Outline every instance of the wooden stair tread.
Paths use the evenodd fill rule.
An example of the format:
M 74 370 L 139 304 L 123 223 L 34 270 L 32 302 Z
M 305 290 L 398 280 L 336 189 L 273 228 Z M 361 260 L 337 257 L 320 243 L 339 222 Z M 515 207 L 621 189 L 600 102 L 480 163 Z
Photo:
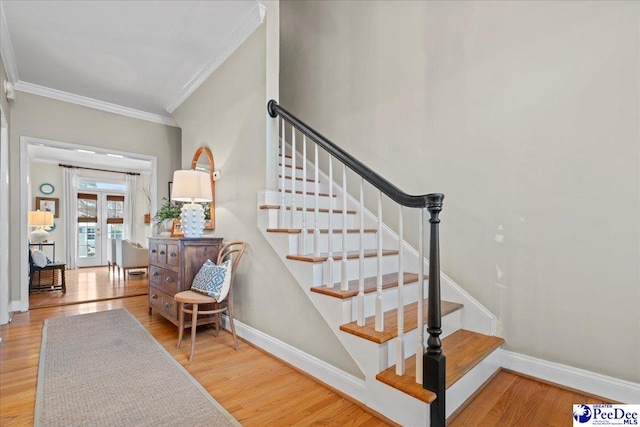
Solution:
M 359 279 L 348 281 L 348 290 L 344 291 L 340 290 L 340 283 L 337 283 L 331 288 L 323 286 L 312 287 L 310 291 L 338 298 L 344 299 L 357 296 L 359 288 Z M 381 275 L 383 281 L 382 288 L 384 289 L 393 288 L 398 286 L 398 273 L 389 273 Z M 377 288 L 377 277 L 368 277 L 364 279 L 364 294 L 368 293 L 375 292 Z M 403 273 L 404 284 L 408 284 L 416 282 L 418 279 L 418 274 L 412 273 Z M 423 278 L 428 279 L 427 274 Z
M 328 197 L 330 195 L 327 193 L 318 193 L 317 192 L 318 196 L 324 197 Z M 316 193 L 308 191 L 307 190 L 306 195 L 315 195 Z M 299 190 L 294 193 L 296 194 L 303 194 L 303 192 Z M 291 193 L 291 191 L 292 190 L 289 189 L 285 190 L 285 193 Z M 333 193 L 333 197 L 337 197 L 337 195 Z M 277 190 L 280 191 L 282 190 Z
M 279 229 L 277 228 L 268 228 L 266 232 L 283 233 L 295 234 L 299 234 L 303 231 L 299 228 Z M 361 229 L 347 229 L 347 233 L 350 234 L 359 233 Z M 376 233 L 377 229 L 372 228 L 364 229 L 364 233 Z M 341 234 L 342 232 L 342 228 L 334 228 L 332 233 Z M 319 229 L 321 234 L 328 234 L 328 229 Z M 308 227 L 307 232 L 310 234 L 314 232 L 314 229 Z
M 384 312 L 384 331 L 375 331 L 375 316 L 370 316 L 365 319 L 365 325 L 359 327 L 356 322 L 345 324 L 340 326 L 340 330 L 374 342 L 380 344 L 397 337 L 397 309 L 394 309 Z M 415 302 L 404 306 L 404 333 L 417 329 L 418 302 Z M 463 304 L 445 301 L 441 301 L 441 314 L 443 317 L 463 307 Z M 428 312 L 428 298 L 423 301 L 423 318 L 426 325 Z
M 317 262 L 325 262 L 328 258 L 328 253 L 322 253 L 318 256 L 308 255 L 287 255 L 287 259 L 316 263 Z M 354 251 L 347 251 L 347 259 L 355 259 L 359 258 L 359 251 L 358 250 Z M 377 252 L 376 248 L 371 250 L 365 250 L 364 257 L 373 257 L 377 256 Z M 382 254 L 383 256 L 390 255 L 395 255 L 399 252 L 396 250 L 383 249 Z M 342 260 L 342 252 L 333 252 L 333 260 Z
M 259 208 L 262 210 L 269 209 L 280 209 L 280 205 L 261 205 Z M 329 209 L 325 208 L 321 208 L 317 210 L 321 213 L 328 213 Z M 343 210 L 339 209 L 333 209 L 332 213 L 341 214 L 343 213 Z M 347 214 L 356 214 L 356 210 L 347 210 Z M 313 208 L 309 208 L 308 206 L 307 211 L 308 212 L 313 212 L 316 210 Z M 302 211 L 303 207 L 297 207 L 296 210 L 298 211 Z M 285 210 L 291 210 L 291 206 L 287 206 Z
M 442 348 L 446 358 L 446 387 L 449 388 L 485 358 L 504 343 L 504 339 L 499 337 L 485 335 L 465 330 L 459 330 L 442 340 Z M 376 379 L 427 403 L 431 403 L 436 397 L 434 393 L 425 389 L 415 382 L 416 362 L 415 355 L 405 359 L 405 374 L 399 377 L 395 372 L 395 365 L 377 374 Z

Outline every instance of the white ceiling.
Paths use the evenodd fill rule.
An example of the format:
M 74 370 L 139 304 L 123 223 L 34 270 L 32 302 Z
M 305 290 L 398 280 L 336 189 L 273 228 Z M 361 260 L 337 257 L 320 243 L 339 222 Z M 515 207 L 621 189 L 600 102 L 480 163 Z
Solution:
M 35 93 L 110 111 L 167 124 L 175 124 L 170 115 L 260 24 L 264 16 L 264 7 L 258 0 L 204 1 L 30 1 L 1 0 L 0 5 L 4 12 L 0 30 L 0 44 L 8 77 L 17 90 Z

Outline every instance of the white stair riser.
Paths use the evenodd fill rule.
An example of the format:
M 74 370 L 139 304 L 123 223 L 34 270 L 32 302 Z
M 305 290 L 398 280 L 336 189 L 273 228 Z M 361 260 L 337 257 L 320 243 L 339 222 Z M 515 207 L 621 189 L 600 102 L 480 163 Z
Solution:
M 328 284 L 328 268 L 329 260 L 321 263 L 314 263 L 313 286 L 319 286 Z M 398 266 L 398 255 L 388 255 L 382 257 L 382 266 L 381 268 L 382 274 L 397 272 Z M 348 259 L 346 263 L 347 280 L 353 280 L 359 278 L 359 259 Z M 364 257 L 364 271 L 365 277 L 375 276 L 377 273 L 377 257 Z M 333 265 L 333 283 L 341 281 L 341 276 L 342 260 L 338 261 L 334 260 Z
M 303 207 L 303 197 L 306 197 L 307 208 L 315 209 L 315 194 L 310 188 L 306 191 L 311 194 L 304 195 L 300 194 L 294 194 L 296 207 Z M 329 200 L 328 196 L 318 196 L 318 208 L 329 209 Z M 338 197 L 334 197 L 332 204 L 332 209 L 342 209 L 342 200 Z M 291 205 L 292 193 L 285 193 L 285 206 L 289 207 Z M 281 202 L 281 194 L 278 200 L 278 206 Z
M 319 253 L 324 253 L 329 251 L 329 233 L 307 233 L 306 242 L 306 248 L 303 247 L 303 233 L 297 233 L 295 234 L 289 234 L 290 245 L 289 246 L 291 252 L 288 254 L 313 254 L 316 243 L 315 240 L 318 239 L 318 249 Z M 347 233 L 347 251 L 359 250 L 360 246 L 360 235 L 355 233 Z M 375 249 L 376 245 L 376 237 L 375 233 L 364 233 L 362 240 L 365 249 Z M 332 249 L 333 253 L 338 252 L 343 250 L 342 233 L 332 233 Z
M 320 193 L 329 193 L 329 187 L 326 183 L 320 182 L 318 185 L 319 190 L 317 191 Z M 316 192 L 316 185 L 312 182 L 306 182 L 306 192 Z M 285 178 L 284 183 L 284 188 L 288 190 L 292 189 L 292 180 Z M 303 181 L 296 180 L 295 187 L 296 191 L 303 191 Z M 278 188 L 282 188 L 282 181 L 279 177 Z M 338 194 L 337 193 L 334 188 L 334 194 Z
M 293 226 L 291 226 L 291 213 L 290 209 L 285 210 L 287 218 L 285 220 L 286 228 L 302 228 L 302 210 L 297 210 L 295 211 Z M 268 221 L 268 228 L 280 228 L 278 221 L 280 210 L 278 209 L 267 209 Z M 324 229 L 328 229 L 329 213 L 327 212 L 318 212 L 318 228 Z M 353 214 L 347 214 L 347 228 L 350 229 L 359 228 L 359 225 L 357 216 Z M 315 226 L 315 211 L 306 211 L 306 226 L 309 230 Z M 335 228 L 335 224 L 339 224 L 338 228 L 342 228 L 342 213 L 331 213 L 331 221 Z

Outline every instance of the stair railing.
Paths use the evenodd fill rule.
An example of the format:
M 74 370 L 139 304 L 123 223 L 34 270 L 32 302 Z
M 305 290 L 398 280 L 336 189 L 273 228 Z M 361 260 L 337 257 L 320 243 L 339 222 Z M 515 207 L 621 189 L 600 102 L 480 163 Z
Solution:
M 302 252 L 307 252 L 307 168 L 307 139 L 314 143 L 313 214 L 313 256 L 320 257 L 319 198 L 320 188 L 319 173 L 320 165 L 318 151 L 318 146 L 329 154 L 328 171 L 329 178 L 328 205 L 328 244 L 326 286 L 333 287 L 335 256 L 339 256 L 341 263 L 340 290 L 348 291 L 347 258 L 352 256 L 347 253 L 347 167 L 360 176 L 359 202 L 360 206 L 359 227 L 360 250 L 357 255 L 359 263 L 358 293 L 356 299 L 356 321 L 359 326 L 365 325 L 364 304 L 364 265 L 365 261 L 364 238 L 364 193 L 363 186 L 365 180 L 378 189 L 376 244 L 377 265 L 375 311 L 375 331 L 384 331 L 384 314 L 382 304 L 383 280 L 382 193 L 399 205 L 398 249 L 399 253 L 398 280 L 398 306 L 397 313 L 398 336 L 396 342 L 396 374 L 404 375 L 404 304 L 403 207 L 420 209 L 421 219 L 419 226 L 418 310 L 416 356 L 416 382 L 437 394 L 436 400 L 431 404 L 431 426 L 445 425 L 445 377 L 446 361 L 441 349 L 441 316 L 439 238 L 439 214 L 442 209 L 444 195 L 440 193 L 421 195 L 409 195 L 277 104 L 276 100 L 270 100 L 267 105 L 268 114 L 274 118 L 281 116 L 280 152 L 281 160 L 280 207 L 279 228 L 296 228 L 296 206 L 295 202 L 297 173 L 296 158 L 301 152 L 302 174 Z M 334 208 L 334 193 L 333 158 L 343 163 L 342 180 L 342 200 L 341 217 L 342 251 L 334 253 L 333 249 L 334 227 L 332 217 L 338 210 Z M 427 331 L 429 335 L 425 353 L 424 338 L 424 254 L 425 240 L 423 236 L 427 220 L 430 226 L 430 235 Z M 291 189 L 286 188 L 285 167 L 291 167 Z M 303 150 L 298 151 L 296 147 L 296 131 L 302 134 Z M 290 124 L 291 134 L 289 140 L 291 151 L 287 154 L 286 124 Z M 291 193 L 289 207 L 286 203 L 287 191 Z M 288 208 L 291 212 L 289 219 L 285 213 Z M 291 160 L 287 166 L 286 160 L 289 156 Z M 427 219 L 427 211 L 431 216 Z

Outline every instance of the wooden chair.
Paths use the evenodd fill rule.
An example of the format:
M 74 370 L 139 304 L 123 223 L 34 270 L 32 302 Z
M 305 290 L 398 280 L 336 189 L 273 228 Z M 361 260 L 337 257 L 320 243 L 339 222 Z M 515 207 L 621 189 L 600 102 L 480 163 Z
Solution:
M 174 299 L 178 303 L 179 325 L 179 334 L 177 348 L 180 348 L 184 333 L 185 327 L 191 327 L 191 347 L 189 361 L 192 361 L 194 356 L 196 332 L 199 314 L 206 315 L 214 315 L 215 331 L 215 335 L 218 336 L 220 325 L 221 314 L 225 312 L 227 313 L 234 342 L 235 350 L 238 351 L 238 344 L 233 319 L 232 310 L 234 279 L 237 267 L 246 247 L 246 243 L 239 241 L 233 241 L 222 246 L 219 252 L 216 264 L 220 264 L 228 259 L 232 259 L 231 281 L 230 288 L 227 297 L 221 301 L 217 301 L 213 298 L 201 293 L 189 290 L 180 292 L 174 295 Z M 214 309 L 199 311 L 199 305 L 204 304 L 211 304 Z M 185 325 L 185 313 L 191 314 L 191 324 Z M 187 304 L 191 305 L 191 310 L 186 307 Z
M 66 264 L 64 263 L 49 262 L 44 267 L 40 267 L 34 264 L 31 249 L 29 249 L 29 292 L 43 291 L 60 290 L 64 293 L 66 293 L 66 287 L 65 272 Z M 52 271 L 51 285 L 42 285 L 41 280 L 41 273 L 44 271 Z M 55 285 L 55 278 L 56 270 L 60 270 L 61 274 L 61 282 L 59 285 Z M 35 277 L 37 273 L 37 284 Z

